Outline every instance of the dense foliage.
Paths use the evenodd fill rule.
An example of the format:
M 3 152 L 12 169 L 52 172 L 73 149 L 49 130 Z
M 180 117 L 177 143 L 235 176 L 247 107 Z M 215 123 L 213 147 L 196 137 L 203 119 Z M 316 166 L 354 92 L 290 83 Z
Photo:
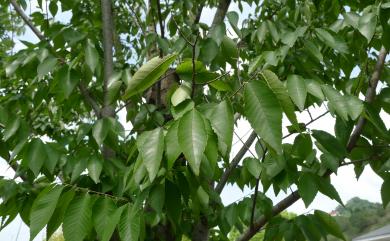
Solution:
M 335 221 L 326 213 L 319 210 L 290 219 L 277 215 L 301 198 L 308 207 L 318 192 L 341 202 L 337 190 L 331 185 L 330 176 L 342 166 L 353 165 L 358 177 L 368 164 L 383 179 L 382 196 L 385 207 L 390 200 L 390 133 L 380 116 L 390 113 L 390 67 L 386 57 L 390 42 L 390 2 L 377 0 L 235 0 L 240 12 L 230 11 L 231 0 L 165 1 L 153 0 L 115 1 L 67 0 L 37 1 L 38 9 L 29 14 L 25 0 L 0 0 L 1 9 L 12 7 L 41 41 L 37 43 L 23 42 L 25 48 L 9 56 L 3 66 L 0 87 L 0 156 L 17 172 L 14 179 L 0 178 L 0 205 L 1 229 L 19 214 L 31 230 L 32 239 L 46 226 L 48 238 L 62 225 L 66 241 L 96 240 L 181 240 L 183 235 L 195 241 L 212 240 L 227 240 L 230 230 L 237 230 L 243 235 L 237 240 L 248 240 L 265 228 L 264 240 L 319 240 L 331 235 L 344 240 L 342 232 Z M 320 114 L 307 123 L 301 123 L 296 114 L 325 104 L 335 121 L 334 135 L 323 130 L 308 129 L 309 124 L 328 114 Z M 228 206 L 222 204 L 220 194 L 227 183 L 237 184 L 241 188 L 248 186 L 254 189 L 254 194 Z M 254 130 L 236 154 L 231 153 L 235 121 L 241 118 L 248 120 Z M 281 203 L 274 203 L 265 193 L 270 189 L 289 194 Z M 217 8 L 211 25 L 199 21 L 205 8 Z M 70 14 L 69 22 L 56 17 L 64 12 Z M 288 135 L 295 138 L 292 144 L 283 141 Z M 250 16 L 242 13 L 252 8 Z M 248 150 L 254 144 L 256 152 Z

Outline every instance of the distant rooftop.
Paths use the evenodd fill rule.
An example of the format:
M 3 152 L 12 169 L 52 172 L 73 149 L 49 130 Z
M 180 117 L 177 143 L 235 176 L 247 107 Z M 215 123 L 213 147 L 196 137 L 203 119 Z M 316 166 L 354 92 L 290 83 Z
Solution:
M 377 229 L 365 234 L 360 236 L 353 239 L 353 241 L 390 241 L 390 225 L 388 225 L 381 228 Z

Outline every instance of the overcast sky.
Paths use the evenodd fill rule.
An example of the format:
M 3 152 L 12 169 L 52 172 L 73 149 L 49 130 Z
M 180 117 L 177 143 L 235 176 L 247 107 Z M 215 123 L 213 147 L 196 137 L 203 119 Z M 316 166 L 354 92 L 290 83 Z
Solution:
M 381 202 L 380 191 L 382 180 L 367 166 L 358 181 L 352 166 L 347 166 L 339 169 L 337 177 L 334 173 L 331 177 L 332 183 L 339 193 L 344 203 L 355 196 L 374 202 Z M 10 225 L 0 232 L 0 240 L 9 241 L 29 241 L 29 231 L 27 226 L 23 224 L 20 218 L 16 218 Z M 299 214 L 309 212 L 314 209 L 318 209 L 329 212 L 336 207 L 338 203 L 320 194 L 319 193 L 309 208 L 306 208 L 301 200 L 297 202 L 287 210 Z M 243 197 L 252 193 L 252 190 L 246 189 L 242 191 L 236 186 L 228 185 L 221 194 L 222 198 L 222 202 L 226 205 L 239 200 Z M 318 120 L 309 126 L 310 129 L 317 129 L 326 131 L 334 135 L 334 118 L 328 113 L 327 115 Z M 248 122 L 244 120 L 239 120 L 236 128 L 236 132 L 244 142 L 251 132 L 251 128 Z M 8 167 L 4 160 L 0 159 L 0 176 L 12 177 L 14 173 Z M 211 24 L 212 19 L 215 9 L 204 9 L 200 22 Z M 20 39 L 36 43 L 37 39 L 28 28 L 26 32 Z M 241 141 L 234 135 L 233 141 L 232 156 L 236 154 L 242 145 Z M 282 193 L 275 198 L 272 188 L 266 193 L 274 202 L 274 204 L 284 198 L 287 194 Z M 310 108 L 313 117 L 319 116 L 326 111 L 325 107 L 320 107 L 316 108 Z M 308 122 L 310 118 L 307 112 L 297 113 L 299 122 Z M 244 11 L 241 15 L 240 22 L 253 10 L 249 6 L 244 4 Z M 58 14 L 56 18 L 66 22 L 70 17 L 70 12 Z M 388 129 L 390 126 L 390 116 L 385 113 L 380 113 Z M 34 241 L 40 241 L 44 239 L 43 231 Z M 239 11 L 236 4 L 232 4 L 229 10 Z M 125 125 L 125 116 L 123 112 L 119 117 Z M 24 47 L 19 42 L 14 49 L 17 50 Z M 283 141 L 293 143 L 294 136 Z M 354 69 L 353 75 L 357 76 L 358 70 Z M 282 122 L 286 123 L 288 122 L 285 118 Z M 296 186 L 291 188 L 296 191 Z M 33 5 L 32 9 L 33 13 L 35 9 Z M 248 152 L 247 156 L 251 156 Z M 283 133 L 286 134 L 286 129 Z

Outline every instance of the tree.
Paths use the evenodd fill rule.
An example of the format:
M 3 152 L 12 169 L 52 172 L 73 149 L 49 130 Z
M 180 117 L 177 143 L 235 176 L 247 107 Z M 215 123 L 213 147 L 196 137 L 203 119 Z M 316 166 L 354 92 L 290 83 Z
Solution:
M 381 228 L 389 223 L 390 217 L 390 209 L 389 205 L 385 210 L 382 205 L 378 203 L 373 203 L 356 197 L 351 199 L 343 206 L 339 206 L 336 208 L 337 216 L 335 216 L 336 221 L 338 222 L 345 236 L 350 240 L 355 237 L 376 229 Z
M 390 200 L 389 156 L 389 131 L 379 114 L 390 111 L 389 67 L 386 57 L 390 41 L 390 4 L 381 1 L 327 0 L 239 0 L 235 2 L 242 11 L 244 4 L 249 4 L 255 13 L 248 16 L 229 10 L 231 0 L 165 1 L 112 1 L 68 0 L 38 1 L 38 11 L 27 15 L 25 0 L 6 0 L 39 39 L 38 43 L 24 43 L 26 47 L 9 57 L 5 64 L 6 80 L 0 83 L 0 154 L 16 172 L 16 179 L 0 179 L 2 228 L 19 214 L 30 227 L 32 239 L 46 225 L 48 238 L 62 225 L 65 240 L 180 240 L 185 236 L 195 241 L 226 240 L 230 230 L 237 229 L 242 234 L 237 240 L 247 241 L 265 228 L 264 240 L 319 240 L 329 234 L 344 240 L 343 235 L 334 220 L 326 213 L 319 211 L 290 219 L 277 215 L 301 198 L 308 207 L 318 192 L 341 202 L 337 191 L 331 184 L 329 176 L 343 166 L 353 165 L 358 176 L 368 164 L 383 178 L 382 196 L 385 207 Z M 227 183 L 254 188 L 253 195 L 227 206 L 221 204 L 220 195 Z M 231 156 L 234 123 L 241 118 L 247 119 L 254 129 L 235 156 Z M 329 114 L 336 120 L 335 136 L 322 130 L 311 130 L 308 125 Z M 314 116 L 308 123 L 300 123 L 295 113 L 326 104 L 330 111 Z M 282 191 L 290 194 L 278 203 L 274 203 L 264 194 L 272 187 L 276 195 Z M 204 8 L 217 8 L 210 26 L 200 21 Z M 55 18 L 61 12 L 71 12 L 70 22 Z M 284 143 L 287 136 L 295 136 L 294 143 Z M 354 69 L 360 69 L 357 78 L 351 75 Z M 252 145 L 256 145 L 256 154 L 248 151 Z M 291 123 L 281 122 L 284 114 Z M 119 121 L 119 117 L 125 115 L 127 122 Z M 289 133 L 283 136 L 282 131 L 286 126 Z M 298 189 L 289 193 L 296 185 Z

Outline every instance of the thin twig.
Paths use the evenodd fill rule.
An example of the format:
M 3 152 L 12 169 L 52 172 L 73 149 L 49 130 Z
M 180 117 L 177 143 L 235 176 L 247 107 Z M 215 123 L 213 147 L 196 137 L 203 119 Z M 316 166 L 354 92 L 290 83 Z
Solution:
M 230 71 L 227 72 L 209 81 L 201 83 L 194 83 L 197 85 L 206 85 L 216 81 L 224 77 L 230 73 Z

